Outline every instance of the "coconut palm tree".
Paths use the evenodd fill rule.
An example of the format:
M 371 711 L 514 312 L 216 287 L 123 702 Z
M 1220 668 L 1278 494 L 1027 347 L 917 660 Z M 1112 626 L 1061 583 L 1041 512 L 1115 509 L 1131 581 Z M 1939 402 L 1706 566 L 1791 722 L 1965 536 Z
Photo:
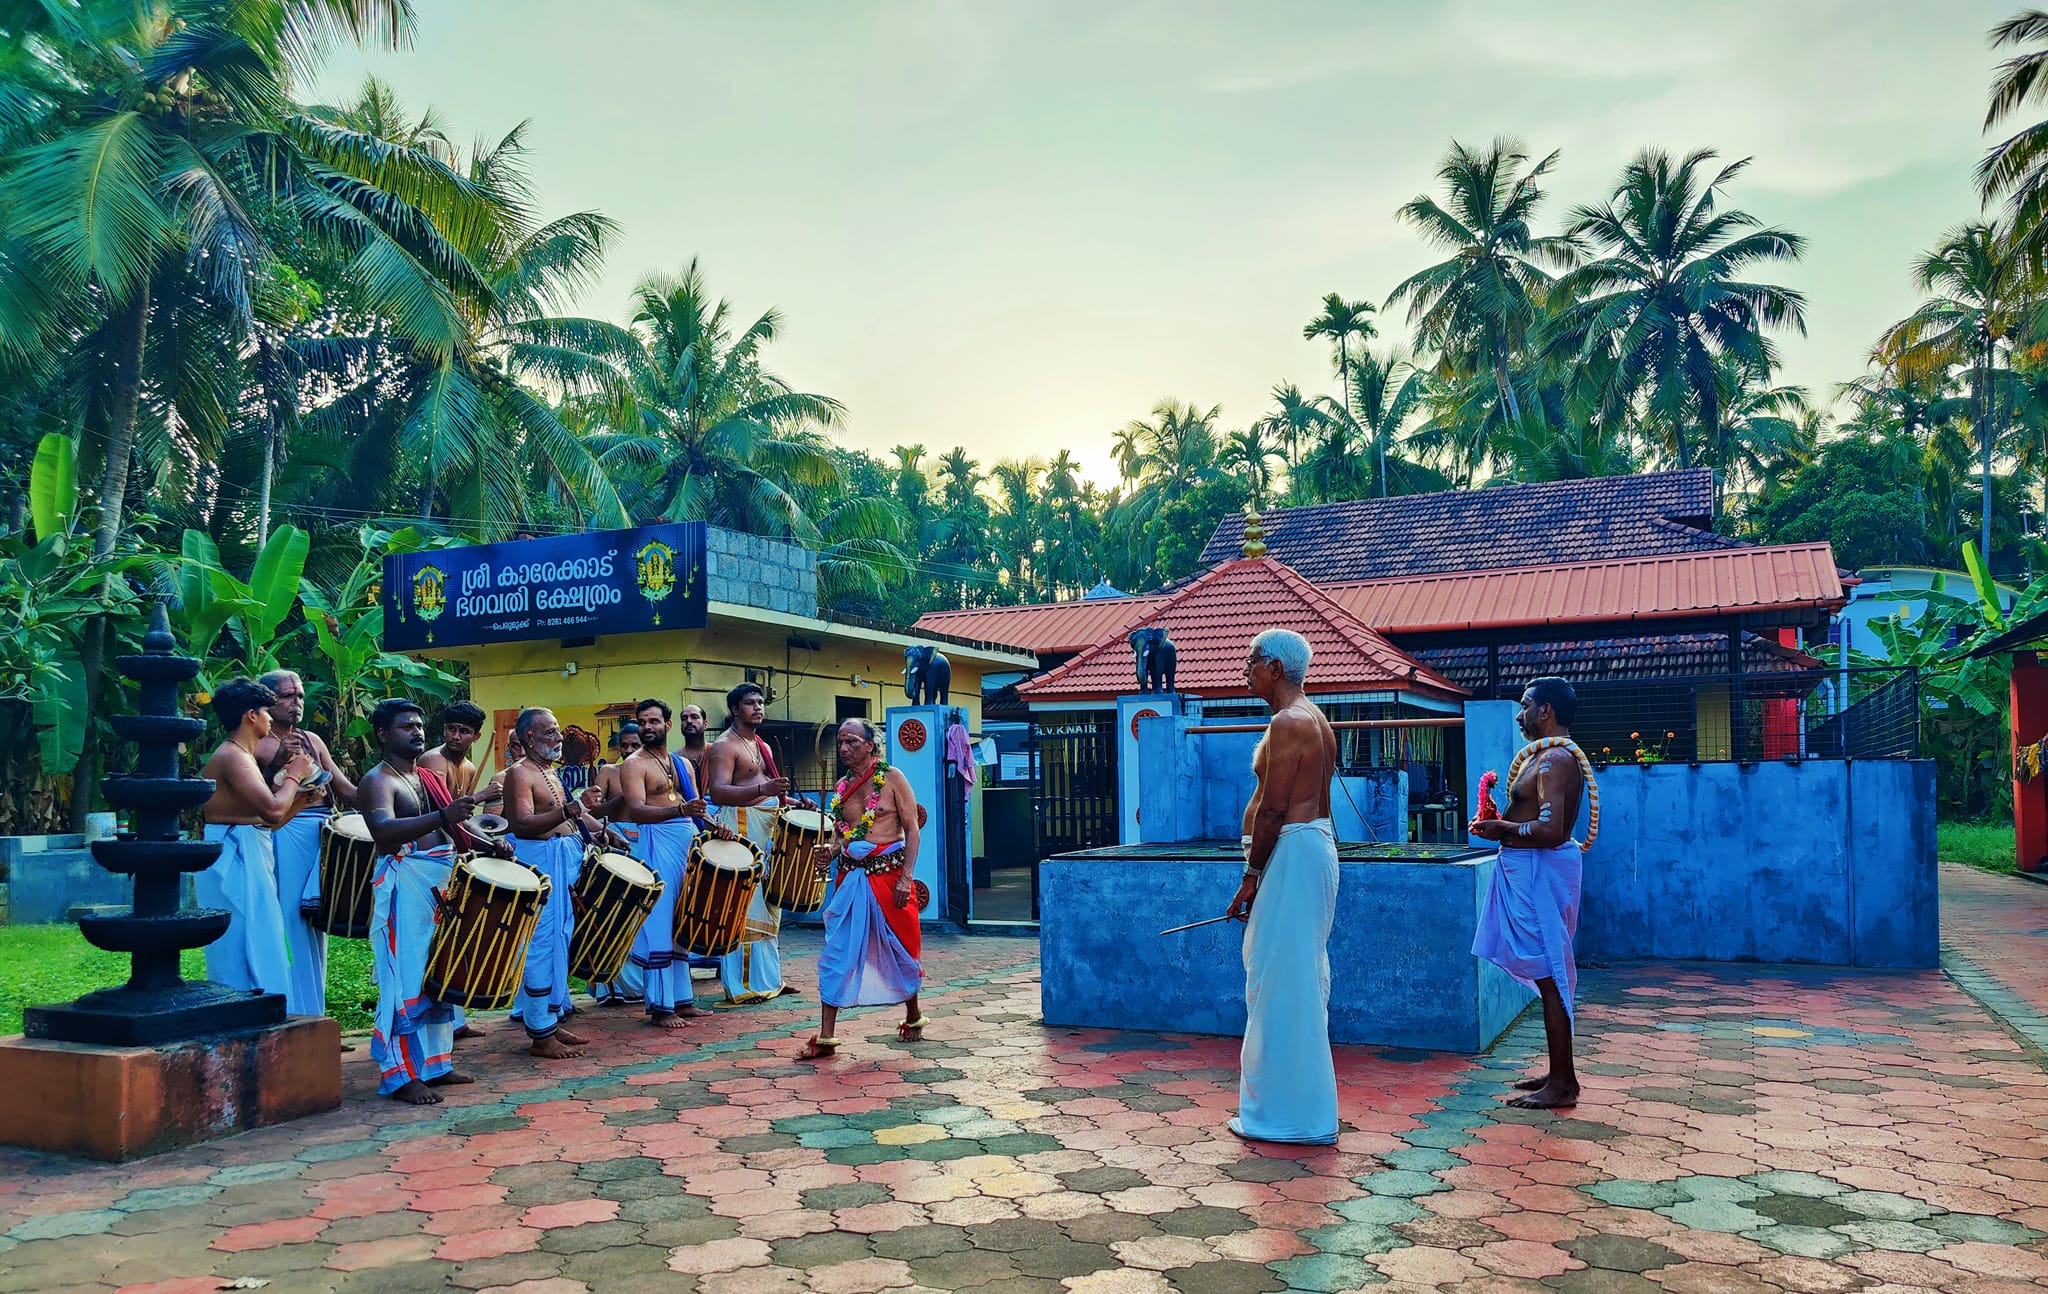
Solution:
M 1578 375 L 1595 416 L 1614 423 L 1632 415 L 1665 441 L 1667 450 L 1682 469 L 1720 442 L 1724 417 L 1723 359 L 1738 366 L 1751 382 L 1766 381 L 1777 364 L 1769 329 L 1804 329 L 1804 297 L 1791 289 L 1741 277 L 1756 266 L 1798 259 L 1805 244 L 1798 235 L 1765 226 L 1745 211 L 1720 206 L 1726 187 L 1749 164 L 1746 158 L 1712 170 L 1717 154 L 1704 149 L 1678 158 L 1648 149 L 1631 161 L 1607 201 L 1575 209 L 1570 234 L 1591 258 L 1558 281 L 1555 291 L 1562 301 L 1551 322 L 1547 356 Z
M 1340 379 L 1339 392 L 1350 390 L 1351 346 L 1353 341 L 1368 342 L 1377 334 L 1368 317 L 1375 309 L 1369 302 L 1347 302 L 1339 294 L 1332 292 L 1324 297 L 1320 314 L 1304 327 L 1304 339 L 1328 338 L 1332 345 L 1334 365 Z
M 1445 204 L 1423 194 L 1398 209 L 1397 216 L 1419 229 L 1430 244 L 1449 252 L 1448 258 L 1417 273 L 1394 288 L 1387 306 L 1406 299 L 1419 344 L 1435 350 L 1469 356 L 1473 369 L 1491 372 L 1509 419 L 1520 418 L 1520 401 L 1511 370 L 1527 339 L 1550 280 L 1545 268 L 1570 264 L 1573 252 L 1568 239 L 1535 234 L 1532 222 L 1544 196 L 1540 181 L 1560 156 L 1555 150 L 1532 164 L 1521 142 L 1503 137 L 1481 152 L 1454 141 L 1437 173 L 1445 188 Z
M 2031 296 L 2027 276 L 2008 228 L 1973 222 L 1949 231 L 1940 244 L 1919 259 L 1912 273 L 1917 286 L 1931 294 L 1912 314 L 1889 329 L 1879 343 L 1873 358 L 1902 375 L 1901 385 L 1930 374 L 1966 370 L 1969 377 L 1970 424 L 1975 433 L 1980 463 L 1981 553 L 1990 562 L 1993 500 L 1992 462 L 1998 437 L 1997 385 L 2004 374 L 1998 363 L 2001 348 L 2009 350 Z
M 989 472 L 997 497 L 991 527 L 995 551 L 1010 581 L 1009 590 L 1014 601 L 1029 602 L 1041 594 L 1046 516 L 1040 488 L 1046 465 L 1040 460 L 1032 458 L 1020 460 L 999 460 Z
M 1269 441 L 1265 422 L 1261 420 L 1244 429 L 1228 433 L 1216 456 L 1217 465 L 1227 471 L 1234 471 L 1243 478 L 1255 508 L 1263 508 L 1275 482 L 1274 462 L 1285 463 L 1285 455 Z
M 350 283 L 376 309 L 430 343 L 452 351 L 461 334 L 450 285 L 474 283 L 470 268 L 456 246 L 491 229 L 501 210 L 496 200 L 426 154 L 321 120 L 295 107 L 287 96 L 293 73 L 309 71 L 334 36 L 399 43 L 411 33 L 411 8 L 400 0 L 165 0 L 145 6 L 116 0 L 84 0 L 74 5 L 24 6 L 10 17 L 10 89 L 0 106 L 0 133 L 9 149 L 0 167 L 0 226 L 16 272 L 0 296 L 20 305 L 29 291 L 98 345 L 105 398 L 94 414 L 104 447 L 95 550 L 110 553 L 122 531 L 130 466 L 143 405 L 151 326 L 166 288 L 191 293 L 247 330 L 261 281 L 276 259 L 258 216 L 285 209 L 300 228 L 338 248 Z
M 2035 121 L 1993 144 L 1979 164 L 1976 175 L 1984 204 L 2003 199 L 2007 204 L 2007 225 L 2014 231 L 2016 248 L 2037 259 L 2042 251 L 2044 205 L 2048 207 L 2048 120 Z M 2018 50 L 1995 70 L 1983 127 L 1988 132 L 1998 127 L 2023 108 L 2048 102 L 2048 12 L 2031 8 L 1994 27 L 1989 37 L 1992 48 Z
M 1285 461 L 1290 470 L 1299 462 L 1301 444 L 1314 444 L 1323 432 L 1326 416 L 1317 400 L 1305 396 L 1294 383 L 1282 383 L 1273 388 L 1274 409 L 1256 422 L 1255 428 L 1284 449 Z
M 781 315 L 771 309 L 735 333 L 731 303 L 712 299 L 696 260 L 678 277 L 652 276 L 637 286 L 623 390 L 576 403 L 578 420 L 595 429 L 592 440 L 606 466 L 635 479 L 629 492 L 635 515 L 657 515 L 667 520 L 703 519 L 737 530 L 814 542 L 819 531 L 792 491 L 837 488 L 840 470 L 818 441 L 802 433 L 841 425 L 844 406 L 827 396 L 798 392 L 762 366 L 762 352 L 781 332 Z

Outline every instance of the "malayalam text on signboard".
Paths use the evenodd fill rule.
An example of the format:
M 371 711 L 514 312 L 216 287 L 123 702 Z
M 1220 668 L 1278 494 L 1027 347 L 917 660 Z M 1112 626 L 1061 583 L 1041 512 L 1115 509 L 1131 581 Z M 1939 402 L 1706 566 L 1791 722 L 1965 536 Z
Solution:
M 386 649 L 397 651 L 521 640 L 592 637 L 611 634 L 703 627 L 707 623 L 706 524 L 700 521 L 425 551 L 386 557 L 383 587 Z

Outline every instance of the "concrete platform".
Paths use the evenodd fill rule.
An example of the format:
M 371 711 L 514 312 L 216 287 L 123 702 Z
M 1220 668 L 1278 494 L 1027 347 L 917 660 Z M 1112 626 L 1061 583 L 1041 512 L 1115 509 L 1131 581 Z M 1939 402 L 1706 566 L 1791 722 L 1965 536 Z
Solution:
M 0 1144 L 102 1160 L 128 1160 L 337 1108 L 341 1103 L 340 1032 L 335 1020 L 322 1017 L 292 1017 L 281 1025 L 216 1035 L 204 1040 L 149 1047 L 103 1047 L 13 1036 L 0 1042 Z
M 1236 842 L 1193 841 L 1167 845 L 1122 846 L 1056 856 L 1041 867 L 1041 937 L 1045 1018 L 1048 1024 L 1241 1036 L 1245 1025 L 1241 925 L 1226 923 L 1161 937 L 1158 931 L 1223 912 L 1242 875 Z M 1495 866 L 1492 850 L 1453 845 L 1345 845 L 1341 848 L 1338 905 L 1331 941 L 1331 1035 L 1335 1042 L 1472 1053 L 1486 1049 L 1506 1030 L 1534 995 L 1468 952 Z

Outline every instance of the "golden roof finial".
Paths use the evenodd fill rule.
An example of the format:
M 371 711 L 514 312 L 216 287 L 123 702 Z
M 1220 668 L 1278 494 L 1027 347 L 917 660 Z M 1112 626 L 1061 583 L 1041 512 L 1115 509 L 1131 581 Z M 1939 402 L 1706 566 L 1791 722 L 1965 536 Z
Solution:
M 1245 559 L 1259 559 L 1266 555 L 1267 549 L 1264 541 L 1265 533 L 1262 523 L 1262 519 L 1257 511 L 1248 507 L 1245 514 L 1242 554 Z

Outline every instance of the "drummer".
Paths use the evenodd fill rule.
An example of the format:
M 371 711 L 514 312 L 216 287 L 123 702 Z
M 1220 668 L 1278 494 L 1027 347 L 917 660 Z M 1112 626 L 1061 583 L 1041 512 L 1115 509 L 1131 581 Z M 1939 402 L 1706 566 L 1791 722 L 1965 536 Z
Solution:
M 618 761 L 598 766 L 592 781 L 581 793 L 585 808 L 626 840 L 635 858 L 641 857 L 638 847 L 639 827 L 620 816 L 623 803 L 619 787 L 619 772 L 623 762 L 640 748 L 640 728 L 637 722 L 628 719 L 612 737 L 609 745 L 620 755 Z M 593 999 L 603 1006 L 612 1007 L 639 1003 L 643 1000 L 644 976 L 642 968 L 629 960 L 611 982 L 592 982 L 589 987 Z
M 479 803 L 494 803 L 502 797 L 502 772 L 479 794 L 475 794 L 480 773 L 470 754 L 483 733 L 486 716 L 481 707 L 468 700 L 456 700 L 443 707 L 439 717 L 443 743 L 423 753 L 417 767 L 435 774 L 446 784 L 451 796 L 474 796 Z M 486 1031 L 471 1025 L 463 1008 L 456 1006 L 454 1038 L 461 1040 L 486 1036 Z
M 624 853 L 627 842 L 592 819 L 579 798 L 567 794 L 555 770 L 563 749 L 563 732 L 556 715 L 544 708 L 529 708 L 519 713 L 514 730 L 526 757 L 506 770 L 506 809 L 516 858 L 549 879 L 552 886 L 528 947 L 518 1015 L 531 1040 L 530 1054 L 546 1060 L 578 1057 L 588 1040 L 559 1027 L 569 1008 L 569 945 L 573 927 L 570 896 L 582 865 L 585 839 L 597 840 Z
M 369 939 L 378 994 L 371 1053 L 380 1070 L 380 1093 L 415 1106 L 439 1103 L 434 1087 L 475 1081 L 452 1068 L 455 1010 L 424 996 L 424 978 L 438 905 L 436 890 L 447 885 L 456 844 L 500 856 L 510 852 L 497 843 L 472 836 L 461 827 L 481 800 L 475 793 L 452 795 L 440 775 L 419 762 L 426 752 L 424 713 L 418 704 L 402 698 L 382 700 L 371 714 L 372 732 L 384 759 L 365 776 L 357 794 L 379 855 L 373 880 L 373 912 Z
M 681 1028 L 685 1018 L 706 1014 L 696 1007 L 686 956 L 679 959 L 674 940 L 674 908 L 682 900 L 684 877 L 692 843 L 701 829 L 729 837 L 730 830 L 705 818 L 708 806 L 698 791 L 691 765 L 668 749 L 670 708 L 665 701 L 651 699 L 640 702 L 636 714 L 641 745 L 639 753 L 619 766 L 623 819 L 638 826 L 634 854 L 662 880 L 663 892 L 635 938 L 629 961 L 642 973 L 649 1023 L 659 1028 Z
M 716 809 L 718 820 L 758 846 L 764 857 L 771 853 L 778 806 L 805 804 L 789 794 L 792 783 L 777 772 L 772 753 L 758 732 L 765 721 L 766 695 L 761 685 L 746 681 L 727 692 L 729 725 L 708 748 L 705 759 L 708 797 Z M 721 974 L 729 1003 L 763 1002 L 786 991 L 781 970 L 778 943 L 780 911 L 767 903 L 763 888 L 757 886 L 746 916 L 746 942 L 722 959 Z
M 319 735 L 301 726 L 305 712 L 305 689 L 300 675 L 286 669 L 264 673 L 257 681 L 277 698 L 270 708 L 271 732 L 256 744 L 254 755 L 266 778 L 274 781 L 293 753 L 305 753 L 317 766 L 311 781 L 320 781 L 320 771 L 327 773 L 326 785 L 303 789 L 292 814 L 274 833 L 278 898 L 291 959 L 285 994 L 290 1014 L 323 1015 L 326 1011 L 326 933 L 309 919 L 319 902 L 321 830 L 337 800 L 345 807 L 353 804 L 355 789 Z
M 216 861 L 195 876 L 195 894 L 202 907 L 226 909 L 232 916 L 226 933 L 205 948 L 207 978 L 233 988 L 284 994 L 290 997 L 292 959 L 286 935 L 287 919 L 280 910 L 273 831 L 299 807 L 303 783 L 318 767 L 303 748 L 289 752 L 276 778 L 265 776 L 254 753 L 271 730 L 275 694 L 254 680 L 237 677 L 212 694 L 211 705 L 227 736 L 202 769 L 202 776 L 212 780 L 215 789 L 202 808 L 205 839 L 222 843 Z M 296 896 L 291 920 L 297 920 Z
M 801 1048 L 796 1059 L 811 1060 L 831 1056 L 839 1044 L 835 1030 L 838 1011 L 846 1008 L 904 1003 L 904 1022 L 898 1026 L 899 1040 L 918 1041 L 928 1023 L 918 1004 L 922 979 L 920 910 L 913 877 L 921 845 L 917 808 L 908 778 L 882 760 L 880 733 L 865 719 L 852 718 L 841 723 L 837 738 L 838 755 L 848 774 L 838 783 L 832 802 L 834 840 L 817 851 L 820 869 L 839 863 L 839 883 L 823 913 L 826 940 L 817 965 L 822 1027 Z

